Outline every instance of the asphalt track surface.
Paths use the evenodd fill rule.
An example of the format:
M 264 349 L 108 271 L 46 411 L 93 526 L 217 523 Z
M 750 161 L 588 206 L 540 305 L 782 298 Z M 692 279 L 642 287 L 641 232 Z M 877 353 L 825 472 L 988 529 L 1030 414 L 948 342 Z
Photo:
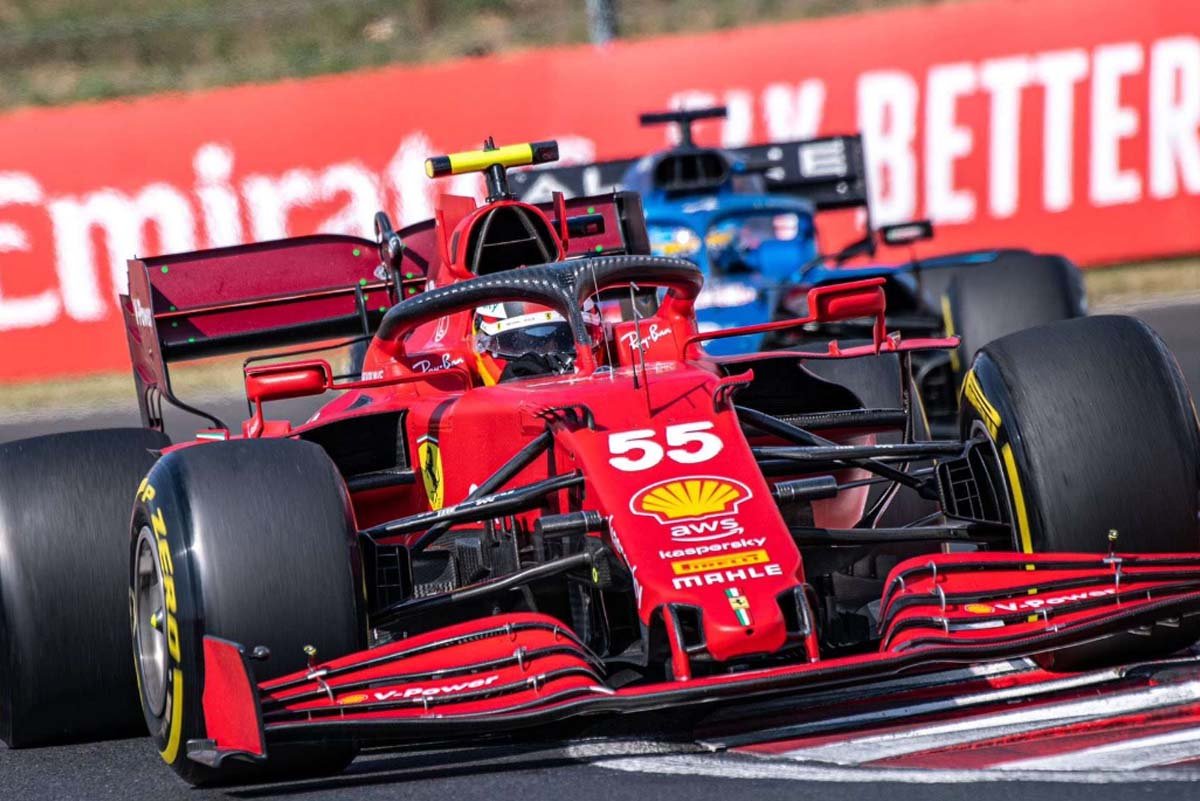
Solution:
M 1016 773 L 1008 776 L 955 770 L 880 770 L 850 767 L 816 767 L 741 754 L 696 753 L 694 748 L 641 742 L 527 746 L 476 746 L 463 751 L 375 752 L 362 755 L 344 775 L 332 779 L 217 790 L 191 790 L 161 763 L 148 739 L 132 739 L 13 752 L 0 745 L 0 799 L 113 799 L 117 801 L 172 798 L 209 799 L 436 799 L 442 801 L 517 799 L 524 801 L 643 799 L 722 799 L 856 801 L 982 801 L 1045 798 L 1057 801 L 1085 801 L 1159 798 L 1182 799 L 1200 796 L 1200 768 L 1142 772 Z M 1132 311 L 1157 329 L 1176 354 L 1194 392 L 1200 396 L 1200 303 L 1194 301 Z M 67 420 L 0 421 L 0 441 L 59 430 L 138 424 L 136 413 L 110 413 Z M 239 407 L 232 404 L 220 412 L 238 420 Z

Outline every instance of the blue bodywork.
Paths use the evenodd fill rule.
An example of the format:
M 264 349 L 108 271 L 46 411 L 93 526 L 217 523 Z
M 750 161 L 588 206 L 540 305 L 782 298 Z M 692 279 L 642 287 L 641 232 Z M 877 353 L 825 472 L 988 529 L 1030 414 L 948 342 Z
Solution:
M 697 301 L 697 317 L 701 330 L 740 326 L 772 320 L 781 300 L 781 293 L 801 280 L 800 268 L 814 259 L 817 254 L 813 225 L 815 211 L 808 201 L 777 196 L 736 193 L 727 187 L 718 191 L 685 197 L 668 197 L 661 191 L 642 195 L 653 252 L 678 255 L 697 263 L 705 273 L 705 287 Z M 776 241 L 747 254 L 746 270 L 722 270 L 721 260 L 711 258 L 706 233 L 723 220 L 732 221 L 743 215 L 765 214 L 793 215 L 797 223 L 797 236 L 790 241 Z M 754 351 L 761 348 L 762 335 L 711 341 L 706 348 L 716 355 Z M 685 230 L 693 232 L 696 250 L 684 254 L 660 239 L 665 232 Z
M 804 197 L 768 192 L 762 176 L 746 169 L 733 153 L 725 153 L 730 165 L 729 179 L 716 188 L 691 192 L 657 188 L 653 179 L 654 155 L 635 162 L 625 174 L 621 185 L 642 195 L 652 252 L 686 258 L 697 264 L 705 273 L 705 287 L 697 303 L 697 317 L 702 330 L 750 325 L 776 320 L 786 295 L 826 283 L 880 276 L 905 285 L 909 294 L 917 294 L 913 263 L 838 266 L 818 257 L 815 205 Z M 728 245 L 715 252 L 710 231 L 720 234 L 723 221 L 733 226 L 738 220 L 757 222 L 772 218 L 786 218 L 789 237 L 763 240 L 732 254 Z M 994 262 L 996 251 L 981 251 L 920 260 L 920 270 Z M 710 341 L 706 348 L 716 356 L 758 351 L 763 347 L 763 334 Z M 671 235 L 690 230 L 694 238 Z

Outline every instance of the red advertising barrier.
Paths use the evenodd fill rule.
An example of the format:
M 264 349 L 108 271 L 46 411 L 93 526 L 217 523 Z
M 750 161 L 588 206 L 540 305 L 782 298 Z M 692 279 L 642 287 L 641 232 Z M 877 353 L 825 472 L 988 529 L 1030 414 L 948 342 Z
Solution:
M 503 142 L 558 138 L 565 157 L 575 161 L 638 154 L 663 145 L 664 130 L 637 128 L 636 113 L 673 106 L 725 103 L 730 119 L 698 126 L 699 141 L 732 145 L 862 130 L 865 135 L 877 222 L 929 216 L 939 224 L 936 250 L 1012 244 L 1062 252 L 1087 265 L 1200 251 L 1200 7 L 1176 0 L 993 0 L 867 14 L 694 36 L 548 50 L 267 85 L 50 109 L 21 110 L 0 116 L 0 381 L 125 368 L 128 359 L 115 300 L 127 257 L 322 231 L 368 234 L 373 213 L 381 207 L 404 223 L 430 216 L 434 188 L 422 173 L 426 154 L 476 147 L 487 134 Z M 460 192 L 476 192 L 475 175 L 448 182 Z

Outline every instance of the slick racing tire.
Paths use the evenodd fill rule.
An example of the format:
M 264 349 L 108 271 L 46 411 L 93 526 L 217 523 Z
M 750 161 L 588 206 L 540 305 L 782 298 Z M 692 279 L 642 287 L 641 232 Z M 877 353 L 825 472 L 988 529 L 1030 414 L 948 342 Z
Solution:
M 141 729 L 126 617 L 127 578 L 126 543 L 130 510 L 138 484 L 170 439 L 158 432 L 140 429 L 110 429 L 57 434 L 0 444 L 0 738 L 13 747 L 34 746 L 56 741 L 106 738 L 134 733 Z
M 366 648 L 366 628 L 360 556 L 346 489 L 334 465 L 318 445 L 295 440 L 253 440 L 202 444 L 170 453 L 157 463 L 136 497 L 127 564 L 130 586 L 129 616 L 142 710 L 159 753 L 188 783 L 210 785 L 341 772 L 355 756 L 354 743 L 338 742 L 268 747 L 267 761 L 253 764 L 226 758 L 216 769 L 188 759 L 187 742 L 206 738 L 203 714 L 203 638 L 208 635 L 236 642 L 249 654 L 258 646 L 269 648 L 269 659 L 251 662 L 257 683 L 305 668 L 305 646 L 314 647 L 321 662 Z
M 1009 497 L 1015 549 L 1024 552 L 1106 552 L 1109 548 L 1108 532 L 1116 529 L 1118 552 L 1191 552 L 1200 549 L 1200 528 L 1197 521 L 1200 480 L 1200 428 L 1184 377 L 1162 340 L 1145 324 L 1127 316 L 1101 316 L 1065 321 L 1013 334 L 983 346 L 964 382 L 960 422 L 963 438 L 983 434 L 994 443 Z M 1197 640 L 1200 629 L 1186 622 L 1179 630 L 1155 626 L 1151 637 L 1122 636 L 1057 652 L 1043 661 L 1056 670 L 1167 654 Z
M 951 354 L 953 371 L 959 379 L 981 347 L 1004 335 L 1047 323 L 1084 316 L 1086 312 L 1085 294 L 1079 269 L 1066 258 L 1015 250 L 1004 252 L 992 263 L 957 270 L 942 298 L 942 311 L 947 335 L 961 337 L 960 347 Z

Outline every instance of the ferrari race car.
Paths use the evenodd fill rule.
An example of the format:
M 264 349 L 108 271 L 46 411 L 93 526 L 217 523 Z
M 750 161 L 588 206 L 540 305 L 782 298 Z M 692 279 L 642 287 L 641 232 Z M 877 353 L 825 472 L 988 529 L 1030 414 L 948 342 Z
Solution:
M 1152 330 L 1128 317 L 1068 319 L 985 344 L 966 375 L 957 436 L 915 438 L 906 381 L 890 406 L 868 405 L 845 385 L 819 377 L 811 366 L 893 356 L 906 372 L 915 356 L 957 347 L 956 338 L 908 338 L 886 330 L 886 281 L 879 277 L 809 289 L 805 316 L 704 332 L 696 322 L 704 275 L 692 261 L 648 255 L 638 196 L 621 192 L 532 204 L 511 199 L 505 167 L 554 158 L 553 142 L 430 158 L 431 177 L 476 169 L 487 172 L 488 203 L 443 195 L 433 220 L 396 231 L 378 216 L 378 241 L 323 235 L 131 261 L 125 319 L 144 428 L 60 434 L 0 445 L 0 735 L 15 748 L 148 729 L 163 759 L 191 784 L 340 771 L 364 744 L 478 743 L 481 738 L 565 737 L 668 720 L 685 727 L 712 709 L 731 715 L 754 699 L 815 697 L 834 688 L 885 688 L 893 677 L 1031 655 L 1048 672 L 1169 655 L 1200 636 L 1199 425 L 1178 365 Z M 216 418 L 191 441 L 171 444 L 161 430 L 164 403 L 197 412 L 172 394 L 167 365 L 220 352 L 291 348 L 248 360 L 243 373 L 251 415 L 234 430 Z M 711 356 L 701 346 L 732 336 L 776 334 L 870 318 L 866 344 Z M 361 374 L 337 377 L 320 350 L 372 330 Z M 303 424 L 273 416 L 274 401 L 329 394 L 331 399 Z M 917 494 L 927 509 L 905 521 L 880 522 L 899 487 Z
M 1086 314 L 1086 301 L 1080 270 L 1064 257 L 1003 248 L 911 259 L 901 264 L 861 263 L 875 255 L 879 239 L 890 246 L 909 246 L 933 236 L 933 225 L 925 220 L 872 227 L 862 137 L 840 136 L 729 149 L 696 146 L 691 126 L 699 120 L 725 117 L 725 107 L 642 114 L 642 125 L 677 125 L 679 142 L 675 147 L 640 158 L 513 172 L 512 183 L 519 197 L 532 200 L 547 199 L 554 190 L 580 196 L 615 187 L 638 192 L 643 198 L 652 253 L 689 259 L 701 267 L 707 282 L 695 306 L 701 330 L 736 327 L 804 315 L 807 289 L 829 283 L 883 276 L 890 327 L 912 336 L 959 335 L 960 348 L 914 356 L 919 388 L 931 423 L 941 433 L 953 433 L 957 409 L 957 394 L 972 356 L 986 342 L 1023 328 Z M 709 343 L 708 350 L 717 355 L 826 343 L 830 336 L 870 339 L 860 321 L 760 333 Z M 828 255 L 819 250 L 816 217 L 820 212 L 857 209 L 864 215 L 865 236 Z

